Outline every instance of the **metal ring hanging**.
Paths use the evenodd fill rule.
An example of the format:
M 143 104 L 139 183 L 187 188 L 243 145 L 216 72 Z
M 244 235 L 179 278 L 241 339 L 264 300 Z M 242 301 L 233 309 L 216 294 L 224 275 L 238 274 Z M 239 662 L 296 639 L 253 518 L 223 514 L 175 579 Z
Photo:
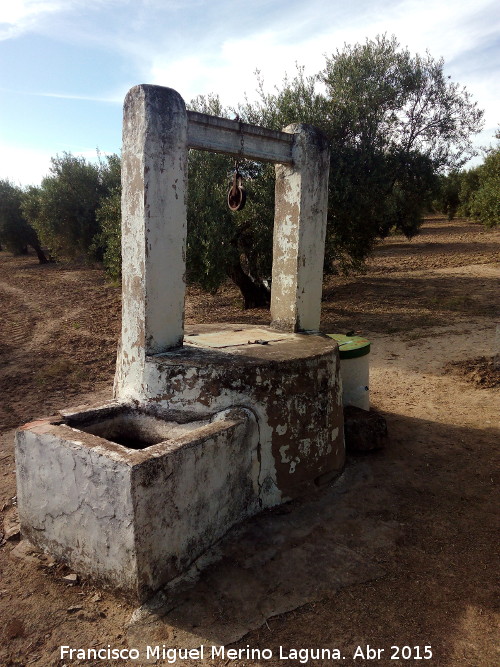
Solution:
M 242 183 L 243 178 L 236 164 L 232 184 L 229 189 L 227 197 L 228 207 L 233 211 L 239 211 L 244 208 L 246 201 L 246 191 Z
M 244 135 L 242 129 L 242 122 L 240 119 L 238 114 L 235 115 L 239 125 L 240 143 L 239 158 L 235 160 L 233 180 L 228 192 L 227 199 L 228 205 L 231 211 L 239 211 L 244 208 L 246 200 L 246 191 L 242 183 L 243 177 L 239 170 L 239 161 L 243 158 L 244 150 Z

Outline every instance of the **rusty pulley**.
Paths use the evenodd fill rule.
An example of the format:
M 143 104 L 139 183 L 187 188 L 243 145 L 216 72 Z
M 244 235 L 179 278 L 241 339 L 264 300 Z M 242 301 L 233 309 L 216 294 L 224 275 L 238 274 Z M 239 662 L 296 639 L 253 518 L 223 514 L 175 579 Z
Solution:
M 227 199 L 228 205 L 231 211 L 239 211 L 244 208 L 246 200 L 246 190 L 242 183 L 243 179 L 242 175 L 239 171 L 238 166 L 236 163 L 233 176 L 233 180 L 228 192 Z

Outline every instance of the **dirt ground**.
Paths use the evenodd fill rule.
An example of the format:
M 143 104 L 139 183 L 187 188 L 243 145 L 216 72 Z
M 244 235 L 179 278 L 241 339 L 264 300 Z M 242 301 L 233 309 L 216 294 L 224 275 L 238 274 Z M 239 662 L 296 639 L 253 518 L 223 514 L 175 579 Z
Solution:
M 265 513 L 234 530 L 215 548 L 221 560 L 204 571 L 192 586 L 140 609 L 74 576 L 69 568 L 32 549 L 16 532 L 14 429 L 23 423 L 65 407 L 101 401 L 111 395 L 120 313 L 119 287 L 109 285 L 100 269 L 37 264 L 35 256 L 15 257 L 0 252 L 0 427 L 0 665 L 115 665 L 173 664 L 172 654 L 146 659 L 146 645 L 187 649 L 204 645 L 203 659 L 178 653 L 176 664 L 274 665 L 285 664 L 492 666 L 498 664 L 497 499 L 500 396 L 500 233 L 466 221 L 432 218 L 413 241 L 395 235 L 379 246 L 364 276 L 325 280 L 322 326 L 324 332 L 358 331 L 371 340 L 370 395 L 372 406 L 386 417 L 390 439 L 384 451 L 349 458 L 344 476 L 315 495 Z M 185 307 L 189 323 L 225 321 L 265 324 L 270 320 L 267 311 L 241 311 L 237 292 L 229 286 L 213 297 L 190 289 Z M 139 660 L 61 658 L 61 647 L 137 649 Z M 221 644 L 241 652 L 212 658 L 211 647 Z M 329 649 L 321 659 L 315 659 L 315 651 Z

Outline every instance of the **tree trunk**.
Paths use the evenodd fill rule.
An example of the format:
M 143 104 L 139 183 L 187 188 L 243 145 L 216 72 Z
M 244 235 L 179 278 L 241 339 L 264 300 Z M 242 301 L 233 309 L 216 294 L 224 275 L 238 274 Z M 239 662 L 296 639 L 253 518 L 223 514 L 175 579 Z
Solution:
M 51 260 L 47 258 L 38 242 L 35 242 L 33 243 L 31 243 L 31 244 L 37 255 L 40 264 L 42 264 L 49 263 Z
M 244 272 L 239 259 L 227 268 L 228 277 L 238 286 L 243 297 L 244 305 L 244 309 L 261 308 L 265 308 L 269 309 L 270 305 L 270 290 L 265 284 L 256 281 L 250 276 Z

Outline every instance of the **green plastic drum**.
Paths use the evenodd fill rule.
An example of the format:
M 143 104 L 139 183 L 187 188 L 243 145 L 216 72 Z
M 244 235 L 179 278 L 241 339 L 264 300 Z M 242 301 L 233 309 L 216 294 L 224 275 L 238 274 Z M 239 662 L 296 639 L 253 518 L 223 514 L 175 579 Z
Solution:
M 339 351 L 340 359 L 348 359 L 365 356 L 370 352 L 370 341 L 362 337 L 354 335 L 351 336 L 342 334 L 328 334 L 328 336 L 336 340 L 339 346 Z
M 339 347 L 340 367 L 340 371 L 343 389 L 343 405 L 353 405 L 365 410 L 369 410 L 370 405 L 369 400 L 369 363 L 370 341 L 360 336 L 339 334 L 327 334 L 337 342 Z

